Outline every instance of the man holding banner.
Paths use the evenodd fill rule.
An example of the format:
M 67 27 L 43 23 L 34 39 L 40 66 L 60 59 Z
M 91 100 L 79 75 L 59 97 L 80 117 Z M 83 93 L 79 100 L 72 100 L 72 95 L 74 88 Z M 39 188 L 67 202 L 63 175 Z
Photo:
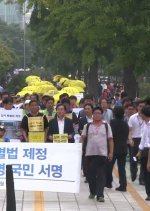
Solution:
M 51 120 L 50 121 L 49 123 L 48 138 L 47 142 L 60 143 L 74 143 L 74 132 L 73 123 L 72 119 L 65 117 L 66 109 L 64 105 L 62 104 L 57 104 L 56 108 L 56 112 L 57 114 L 55 118 Z
M 31 100 L 29 104 L 30 113 L 24 116 L 22 120 L 21 127 L 22 128 L 22 132 L 24 139 L 25 142 L 42 142 L 46 140 L 46 136 L 48 125 L 48 121 L 46 117 L 46 116 L 41 113 L 39 113 L 39 103 L 35 100 Z

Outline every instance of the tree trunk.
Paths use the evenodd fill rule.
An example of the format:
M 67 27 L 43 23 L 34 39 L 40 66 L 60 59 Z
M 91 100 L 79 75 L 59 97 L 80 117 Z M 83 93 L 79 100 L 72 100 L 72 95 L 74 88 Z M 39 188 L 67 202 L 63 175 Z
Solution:
M 88 76 L 89 72 L 88 74 L 88 68 L 86 66 L 82 68 L 84 69 L 82 70 L 83 74 L 83 79 L 86 85 L 85 92 L 86 94 L 88 89 L 88 87 L 87 89 L 88 83 Z
M 130 98 L 135 99 L 133 98 L 137 97 L 138 93 L 138 83 L 135 76 L 134 71 L 134 67 L 135 66 L 132 65 L 128 66 L 128 68 L 124 69 L 123 73 L 123 77 L 124 87 L 125 91 Z
M 81 80 L 81 77 L 82 73 L 81 68 L 78 68 L 77 77 L 77 79 Z
M 90 66 L 90 68 L 88 78 L 88 92 L 89 94 L 93 94 L 95 97 L 97 103 L 98 97 L 98 62 L 95 62 L 94 64 Z

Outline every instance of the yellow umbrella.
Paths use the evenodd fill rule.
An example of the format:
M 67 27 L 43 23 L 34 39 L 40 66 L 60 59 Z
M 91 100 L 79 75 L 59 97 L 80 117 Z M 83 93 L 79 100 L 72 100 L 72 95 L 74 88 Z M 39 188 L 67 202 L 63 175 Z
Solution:
M 36 86 L 27 86 L 23 88 L 22 91 L 29 91 L 36 92 L 37 88 Z
M 34 92 L 30 91 L 21 91 L 16 94 L 20 96 L 21 96 L 21 97 L 25 95 L 26 94 L 32 94 Z
M 69 86 L 74 87 L 79 87 L 77 86 L 84 88 L 87 86 L 85 85 L 84 81 L 78 80 L 71 80 L 69 84 Z
M 75 94 L 79 93 L 78 89 L 77 89 L 74 87 L 66 87 L 61 90 L 63 91 L 71 94 Z
M 67 81 L 70 79 L 63 77 L 62 77 L 59 82 L 60 85 L 62 85 Z
M 53 77 L 53 81 L 56 82 L 57 82 L 64 76 L 60 75 L 56 75 Z
M 26 81 L 27 84 L 31 82 L 32 81 L 37 80 L 35 81 L 40 81 L 41 80 L 40 77 L 31 75 L 31 76 L 26 77 L 25 81 Z

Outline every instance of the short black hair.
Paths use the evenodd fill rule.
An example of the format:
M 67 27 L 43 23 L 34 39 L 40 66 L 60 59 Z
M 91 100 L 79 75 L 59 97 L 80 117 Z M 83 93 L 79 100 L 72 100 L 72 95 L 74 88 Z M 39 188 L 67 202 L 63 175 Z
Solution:
M 120 96 L 119 93 L 115 93 L 115 96 L 119 97 Z
M 121 99 L 122 99 L 128 96 L 126 92 L 122 92 L 121 95 Z
M 113 110 L 114 117 L 117 119 L 121 119 L 121 121 L 124 117 L 124 111 L 123 107 L 119 106 L 117 108 L 116 106 Z
M 73 99 L 77 101 L 77 97 L 75 95 L 71 95 L 69 98 L 71 101 Z
M 90 106 L 93 112 L 93 108 L 94 108 L 92 104 L 88 103 L 84 105 L 84 110 L 86 106 Z
M 39 95 L 36 93 L 32 93 L 30 96 L 30 97 L 35 96 L 37 101 L 39 101 Z
M 84 98 L 81 98 L 79 102 L 79 104 L 84 103 Z
M 93 95 L 89 94 L 87 94 L 84 96 L 84 100 L 89 99 L 93 101 Z
M 13 98 L 11 97 L 7 97 L 3 100 L 3 104 L 9 104 L 9 103 L 13 104 Z
M 43 94 L 42 99 L 46 98 L 47 99 L 51 96 L 48 95 L 44 95 Z
M 149 117 L 150 117 L 150 106 L 146 106 L 142 108 L 141 112 L 144 116 Z
M 65 97 L 69 98 L 68 97 L 70 96 L 66 93 L 64 93 L 60 95 L 59 98 L 60 100 Z
M 25 101 L 26 97 L 30 96 L 30 94 L 28 93 L 26 93 L 23 98 L 24 98 Z
M 29 107 L 32 103 L 37 103 L 37 105 L 39 105 L 39 101 L 35 100 L 31 100 L 29 103 Z
M 145 100 L 140 99 L 136 101 L 135 102 L 136 106 L 140 106 L 138 105 L 144 103 L 146 104 Z
M 52 96 L 48 96 L 50 97 L 46 99 L 46 104 L 49 100 L 53 101 L 54 104 L 54 98 Z
M 69 98 L 65 98 L 61 100 L 62 105 L 63 104 L 66 103 L 70 105 L 70 101 Z
M 134 107 L 135 109 L 135 105 L 132 103 L 127 104 L 124 108 L 125 109 L 129 107 Z
M 101 111 L 102 115 L 103 113 L 103 109 L 100 107 L 98 106 L 93 109 L 93 113 L 97 110 Z
M 56 106 L 56 112 L 57 110 L 60 106 L 63 106 L 66 111 L 66 106 L 64 104 L 60 103 L 59 102 Z
M 146 105 L 150 105 L 150 97 L 146 97 L 145 100 Z

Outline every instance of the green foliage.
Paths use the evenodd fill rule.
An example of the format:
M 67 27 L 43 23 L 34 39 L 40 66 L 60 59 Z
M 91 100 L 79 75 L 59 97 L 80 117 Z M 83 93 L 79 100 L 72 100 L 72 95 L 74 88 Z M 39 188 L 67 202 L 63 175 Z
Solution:
M 0 69 L 1 81 L 3 77 L 4 77 L 5 73 L 9 72 L 12 68 L 16 65 L 17 59 L 14 52 L 5 46 L 4 44 L 0 43 Z
M 150 53 L 149 49 L 150 45 L 150 1 L 144 0 L 114 0 L 116 1 L 108 0 L 73 0 L 75 1 L 67 0 L 29 0 L 29 6 L 35 6 L 32 14 L 31 23 L 32 34 L 34 39 L 34 44 L 37 50 L 35 56 L 35 58 L 44 64 L 49 65 L 58 70 L 63 69 L 66 67 L 92 66 L 97 61 L 101 61 L 101 58 L 105 57 L 107 61 L 105 64 L 111 72 L 113 71 L 117 72 L 131 65 L 134 67 L 134 71 L 138 74 L 140 74 L 146 69 L 148 69 L 150 58 Z
M 26 74 L 20 74 L 13 77 L 11 81 L 7 84 L 7 90 L 8 92 L 12 92 L 16 93 L 20 91 L 24 86 L 26 86 L 25 82 L 25 78 L 29 75 L 25 73 Z
M 4 44 L 6 46 L 11 49 L 15 53 L 18 58 L 18 63 L 16 64 L 19 68 L 23 67 L 24 55 L 24 31 L 20 29 L 20 27 L 18 25 L 12 24 L 9 25 L 1 21 L 0 22 L 0 39 Z M 26 36 L 25 46 L 26 48 L 26 63 L 29 64 L 31 59 L 31 50 L 32 50 L 28 37 Z

